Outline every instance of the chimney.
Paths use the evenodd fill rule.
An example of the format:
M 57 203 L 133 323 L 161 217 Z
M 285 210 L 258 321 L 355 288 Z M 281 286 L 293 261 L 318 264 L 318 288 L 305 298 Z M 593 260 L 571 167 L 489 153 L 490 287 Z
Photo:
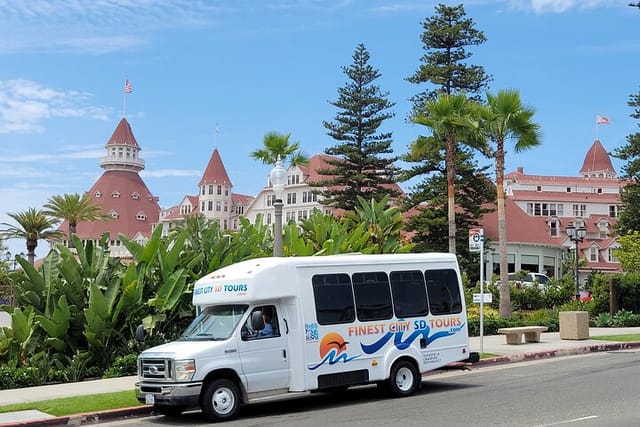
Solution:
M 517 173 L 522 174 L 524 173 L 524 169 L 521 165 L 520 167 L 517 167 Z

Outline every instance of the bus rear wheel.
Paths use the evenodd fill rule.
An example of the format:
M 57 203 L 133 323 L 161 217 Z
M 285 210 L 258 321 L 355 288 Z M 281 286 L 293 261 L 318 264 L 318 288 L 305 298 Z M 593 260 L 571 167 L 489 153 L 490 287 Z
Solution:
M 421 383 L 421 377 L 417 369 L 413 363 L 405 360 L 402 360 L 395 363 L 392 367 L 389 379 L 387 384 L 388 388 L 393 395 L 399 397 L 404 397 L 413 394 L 419 387 Z

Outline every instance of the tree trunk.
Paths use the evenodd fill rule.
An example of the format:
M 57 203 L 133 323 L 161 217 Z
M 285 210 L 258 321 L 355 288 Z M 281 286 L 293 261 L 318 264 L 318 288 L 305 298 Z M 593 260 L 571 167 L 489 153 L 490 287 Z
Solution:
M 455 142 L 452 138 L 447 140 L 446 160 L 447 182 L 448 208 L 448 241 L 449 253 L 456 254 L 456 233 L 455 210 L 455 164 L 456 152 Z
M 35 260 L 35 250 L 37 246 L 37 241 L 38 240 L 34 239 L 27 238 L 26 242 L 27 254 L 27 258 L 30 264 L 34 266 Z
M 500 275 L 500 298 L 499 311 L 501 317 L 510 317 L 512 313 L 508 279 L 507 239 L 505 205 L 504 182 L 504 152 L 503 143 L 499 142 L 496 152 L 496 177 L 497 199 L 498 223 L 498 239 L 499 253 Z

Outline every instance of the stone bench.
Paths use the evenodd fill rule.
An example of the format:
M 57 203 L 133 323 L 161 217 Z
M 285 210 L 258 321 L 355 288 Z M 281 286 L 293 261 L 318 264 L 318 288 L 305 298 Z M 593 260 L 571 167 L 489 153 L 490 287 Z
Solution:
M 522 339 L 524 335 L 524 337 L 526 342 L 540 342 L 540 337 L 541 333 L 547 331 L 549 327 L 543 326 L 525 326 L 521 327 L 502 328 L 498 329 L 498 333 L 506 335 L 506 340 L 507 344 L 522 344 Z

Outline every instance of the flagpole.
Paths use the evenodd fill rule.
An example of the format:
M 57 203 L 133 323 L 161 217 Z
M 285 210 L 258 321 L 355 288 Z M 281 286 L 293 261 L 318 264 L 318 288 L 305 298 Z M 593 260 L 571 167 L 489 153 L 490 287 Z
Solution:
M 124 85 L 125 89 L 123 92 L 123 117 L 126 117 L 126 95 L 127 97 L 126 89 L 127 79 L 125 79 L 125 81 Z
M 595 140 L 598 140 L 598 115 L 596 115 L 595 120 Z

